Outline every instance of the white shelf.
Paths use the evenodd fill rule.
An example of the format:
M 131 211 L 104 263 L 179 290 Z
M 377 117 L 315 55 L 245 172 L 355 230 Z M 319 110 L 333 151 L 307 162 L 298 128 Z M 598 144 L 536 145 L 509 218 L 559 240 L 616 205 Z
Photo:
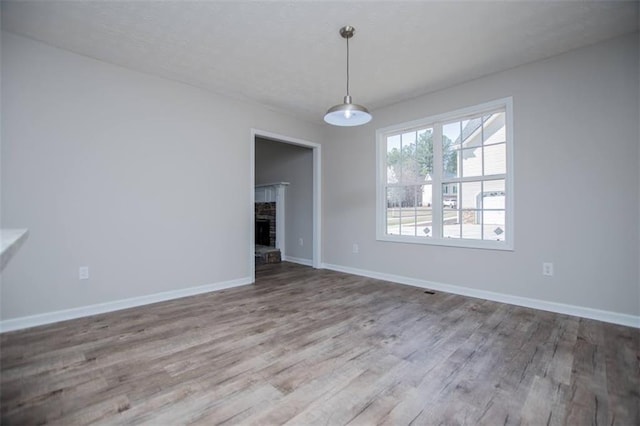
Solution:
M 28 229 L 0 229 L 1 257 L 1 266 L 0 271 L 4 269 L 6 265 L 24 242 L 28 235 Z

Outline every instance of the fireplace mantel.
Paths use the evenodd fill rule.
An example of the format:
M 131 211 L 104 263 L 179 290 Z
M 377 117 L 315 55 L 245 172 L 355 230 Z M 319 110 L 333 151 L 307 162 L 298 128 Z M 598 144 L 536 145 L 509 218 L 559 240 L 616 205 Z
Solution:
M 282 185 L 286 186 L 290 184 L 289 182 L 277 182 L 275 183 L 257 184 L 256 183 L 255 188 L 259 188 L 273 186 L 277 186 Z
M 278 195 L 281 194 L 284 196 L 284 189 L 290 184 L 287 182 L 280 182 L 276 183 L 272 183 L 262 184 L 255 185 L 255 202 L 278 202 Z

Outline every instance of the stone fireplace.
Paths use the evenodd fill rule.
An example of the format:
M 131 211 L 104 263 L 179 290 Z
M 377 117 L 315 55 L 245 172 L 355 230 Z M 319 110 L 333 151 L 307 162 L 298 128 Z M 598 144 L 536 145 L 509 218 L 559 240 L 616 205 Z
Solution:
M 263 263 L 276 263 L 281 261 L 281 254 L 284 250 L 284 240 L 285 196 L 285 188 L 288 183 L 284 182 L 271 184 L 255 185 L 255 245 L 256 261 Z
M 276 247 L 276 202 L 265 202 L 263 203 L 255 202 L 255 244 L 265 246 Z

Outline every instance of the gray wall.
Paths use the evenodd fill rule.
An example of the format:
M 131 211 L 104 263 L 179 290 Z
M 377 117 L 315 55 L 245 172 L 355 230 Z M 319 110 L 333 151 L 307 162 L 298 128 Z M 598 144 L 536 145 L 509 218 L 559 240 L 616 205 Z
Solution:
M 252 231 L 250 128 L 323 143 L 323 261 L 329 264 L 461 286 L 474 289 L 640 316 L 639 248 L 640 242 L 640 161 L 638 35 L 620 38 L 517 68 L 374 111 L 374 122 L 356 129 L 319 126 L 248 103 L 237 102 L 192 87 L 96 61 L 17 36 L 2 33 L 2 81 L 1 214 L 3 227 L 30 228 L 30 237 L 3 272 L 0 291 L 2 320 L 249 277 L 251 261 L 248 244 Z M 379 242 L 375 240 L 375 129 L 508 96 L 514 97 L 515 128 L 515 251 L 510 252 Z M 555 263 L 555 277 L 542 277 L 541 262 Z M 78 269 L 82 264 L 91 266 L 91 280 L 78 281 Z M 360 254 L 351 253 L 353 242 L 360 244 Z
M 504 294 L 634 315 L 640 314 L 639 251 L 639 180 L 638 33 L 492 75 L 375 111 L 373 123 L 356 129 L 331 129 L 323 147 L 324 263 L 380 272 Z M 513 95 L 514 107 L 515 167 L 515 251 L 511 252 L 383 242 L 375 240 L 375 213 L 376 178 L 375 129 L 452 110 Z M 543 277 L 541 266 L 544 261 L 555 262 L 554 277 Z M 352 254 L 352 243 L 360 244 L 360 254 Z
M 252 165 L 250 161 L 251 127 L 306 140 L 320 140 L 321 127 L 248 103 L 237 102 L 206 91 L 97 61 L 4 32 L 2 36 L 2 170 L 2 227 L 30 228 L 29 238 L 2 273 L 1 302 L 2 320 L 235 280 L 250 279 L 249 241 L 252 230 Z M 90 266 L 90 281 L 78 281 L 78 266 Z
M 285 230 L 285 250 L 284 255 L 289 258 L 293 257 L 297 260 L 312 261 L 313 253 L 313 155 L 312 149 L 256 137 L 255 152 L 255 184 L 264 184 L 278 182 L 290 182 L 286 189 Z M 299 245 L 299 238 L 303 238 L 303 246 Z

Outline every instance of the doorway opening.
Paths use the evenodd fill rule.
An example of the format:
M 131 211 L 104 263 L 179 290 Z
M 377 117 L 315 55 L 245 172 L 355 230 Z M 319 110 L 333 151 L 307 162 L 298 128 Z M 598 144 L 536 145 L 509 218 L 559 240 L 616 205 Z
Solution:
M 321 230 L 320 226 L 321 196 L 321 145 L 316 143 L 260 130 L 252 129 L 250 151 L 251 210 L 249 264 L 252 281 L 255 282 L 256 262 L 270 262 L 287 261 L 319 268 L 321 264 Z

